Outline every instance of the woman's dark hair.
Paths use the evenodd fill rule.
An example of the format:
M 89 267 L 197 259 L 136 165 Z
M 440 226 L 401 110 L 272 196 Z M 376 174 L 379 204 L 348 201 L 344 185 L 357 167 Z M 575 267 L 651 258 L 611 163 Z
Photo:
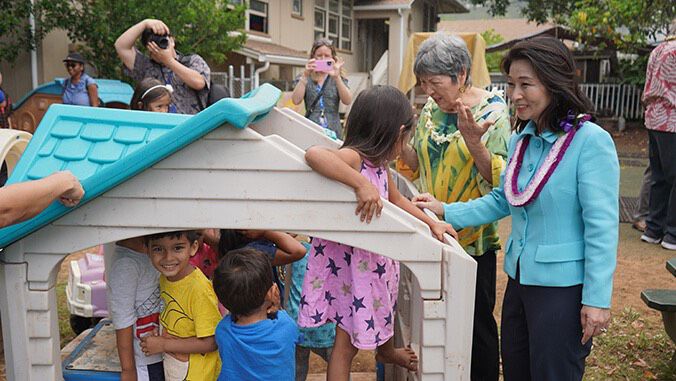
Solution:
M 266 254 L 251 248 L 243 248 L 228 252 L 220 261 L 214 273 L 213 282 L 214 290 L 220 303 L 232 313 L 234 317 L 247 316 L 263 305 L 268 290 L 272 287 L 273 281 L 272 266 L 269 258 Z
M 374 165 L 379 166 L 393 158 L 393 154 L 401 137 L 410 132 L 413 124 L 413 114 L 412 107 L 407 98 L 400 90 L 391 86 L 375 86 L 370 89 L 362 91 L 355 100 L 346 121 L 346 136 L 342 147 L 348 147 L 357 151 Z M 404 131 L 399 131 L 402 125 L 406 126 Z
M 147 91 L 155 86 L 163 86 L 164 84 L 160 81 L 154 78 L 145 78 L 139 82 L 136 87 L 130 105 L 132 110 L 147 110 L 149 104 L 157 100 L 166 95 L 170 95 L 171 94 L 166 87 L 158 87 L 150 91 Z
M 590 100 L 583 94 L 575 77 L 575 63 L 572 55 L 568 48 L 558 39 L 551 37 L 539 37 L 521 42 L 514 45 L 502 60 L 501 67 L 504 74 L 508 75 L 512 63 L 518 60 L 528 61 L 540 81 L 549 93 L 551 100 L 541 115 L 537 124 L 538 133 L 547 128 L 556 131 L 562 131 L 559 122 L 567 117 L 569 111 L 576 115 L 583 113 L 592 114 L 593 106 Z M 514 127 L 518 132 L 526 125 L 528 121 L 517 120 Z

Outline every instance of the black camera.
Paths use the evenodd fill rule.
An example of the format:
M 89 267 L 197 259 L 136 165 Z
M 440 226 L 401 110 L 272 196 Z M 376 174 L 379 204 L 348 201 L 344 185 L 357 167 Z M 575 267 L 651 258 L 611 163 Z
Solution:
M 142 34 L 141 38 L 141 42 L 143 46 L 147 46 L 148 42 L 155 42 L 158 47 L 162 49 L 166 49 L 169 45 L 169 35 L 160 35 L 156 34 L 150 29 L 145 29 Z

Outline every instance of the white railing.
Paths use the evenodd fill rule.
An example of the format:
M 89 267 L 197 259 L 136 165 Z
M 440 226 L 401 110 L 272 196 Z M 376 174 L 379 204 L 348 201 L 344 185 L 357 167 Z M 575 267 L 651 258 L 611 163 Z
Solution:
M 245 94 L 253 89 L 254 85 L 257 81 L 253 80 L 255 76 L 255 69 L 251 66 L 248 71 L 245 65 L 240 65 L 237 71 L 233 65 L 230 65 L 227 72 L 211 72 L 211 78 L 212 82 L 225 86 L 231 91 L 231 97 L 238 98 Z
M 642 119 L 644 110 L 641 102 L 642 88 L 634 85 L 620 84 L 604 84 L 588 83 L 580 85 L 582 90 L 592 102 L 595 112 L 602 116 L 622 117 L 626 119 Z M 506 92 L 507 87 L 507 83 L 494 83 L 488 86 L 490 88 L 497 88 Z

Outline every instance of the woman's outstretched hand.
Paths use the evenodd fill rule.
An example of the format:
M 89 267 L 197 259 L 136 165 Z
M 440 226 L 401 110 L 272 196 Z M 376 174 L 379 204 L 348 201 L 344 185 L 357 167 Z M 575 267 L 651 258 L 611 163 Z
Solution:
M 463 103 L 461 99 L 457 99 L 458 122 L 457 127 L 467 144 L 477 144 L 481 142 L 481 138 L 494 123 L 493 121 L 486 121 L 479 125 L 474 118 L 474 116 L 470 108 Z
M 424 193 L 411 198 L 414 205 L 421 209 L 429 209 L 438 216 L 443 219 L 444 215 L 443 203 L 435 199 L 430 193 Z
M 360 216 L 360 221 L 370 223 L 375 213 L 378 218 L 380 216 L 383 206 L 379 191 L 372 183 L 366 183 L 365 184 L 355 189 L 358 205 L 355 214 Z

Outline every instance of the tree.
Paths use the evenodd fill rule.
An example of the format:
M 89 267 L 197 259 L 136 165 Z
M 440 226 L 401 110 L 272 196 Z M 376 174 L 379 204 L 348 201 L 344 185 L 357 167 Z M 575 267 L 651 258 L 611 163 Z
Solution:
M 594 45 L 600 49 L 611 48 L 621 53 L 638 54 L 640 58 L 648 53 L 650 49 L 650 43 L 669 33 L 676 33 L 668 30 L 670 24 L 676 15 L 676 3 L 672 0 L 529 0 L 524 2 L 523 15 L 531 21 L 542 23 L 549 21 L 566 26 L 578 34 L 578 41 L 587 45 Z M 489 12 L 494 15 L 504 15 L 512 0 L 470 0 L 475 4 L 481 4 L 489 7 Z M 645 73 L 645 67 L 637 71 Z M 638 63 L 646 61 L 638 59 Z
M 30 0 L 0 0 L 0 30 L 0 61 L 14 62 L 18 56 L 23 51 L 29 51 L 35 46 L 36 42 L 41 40 L 53 27 L 52 20 L 45 19 L 41 0 L 36 0 L 34 6 Z M 34 34 L 31 30 L 29 19 L 32 12 L 35 16 L 36 26 Z
M 31 8 L 31 0 L 12 0 L 12 9 L 17 8 L 10 17 L 0 12 L 0 35 L 3 41 L 7 41 L 10 52 L 17 52 L 40 40 L 44 34 L 56 28 L 64 29 L 72 41 L 80 45 L 79 49 L 97 69 L 100 77 L 111 78 L 122 78 L 121 65 L 114 48 L 114 41 L 128 28 L 146 18 L 162 19 L 169 27 L 177 43 L 177 49 L 183 53 L 198 53 L 209 62 L 222 63 L 226 58 L 226 54 L 242 45 L 247 37 L 242 33 L 231 33 L 243 29 L 244 25 L 245 5 L 234 6 L 225 0 L 166 0 L 159 2 L 143 0 L 112 1 L 106 0 L 34 0 L 35 7 Z M 31 9 L 35 10 L 39 33 L 32 37 L 26 21 Z M 13 39 L 7 28 L 3 28 L 7 20 L 11 26 L 26 26 L 26 28 L 17 28 L 25 36 L 23 40 Z M 16 58 L 16 53 L 12 56 L 3 52 L 0 57 L 11 61 Z
M 501 61 L 504 55 L 504 52 L 494 52 L 490 53 L 486 53 L 486 61 L 489 72 L 493 73 L 501 71 L 500 66 Z M 481 35 L 484 39 L 487 47 L 488 47 L 501 42 L 504 41 L 504 37 L 496 32 L 493 28 L 491 28 L 481 33 Z
M 243 44 L 246 38 L 242 33 L 231 36 L 230 32 L 243 29 L 245 6 L 228 6 L 225 2 L 216 0 L 165 0 L 161 2 L 142 0 L 115 1 L 101 0 L 90 0 L 77 3 L 68 2 L 66 9 L 55 10 L 55 16 L 59 18 L 59 25 L 66 30 L 72 40 L 82 43 L 85 55 L 97 65 L 100 77 L 121 78 L 121 65 L 113 46 L 116 39 L 129 27 L 146 18 L 161 19 L 167 24 L 176 40 L 177 49 L 183 53 L 197 53 L 208 61 L 220 63 L 225 60 L 227 52 L 234 50 Z

